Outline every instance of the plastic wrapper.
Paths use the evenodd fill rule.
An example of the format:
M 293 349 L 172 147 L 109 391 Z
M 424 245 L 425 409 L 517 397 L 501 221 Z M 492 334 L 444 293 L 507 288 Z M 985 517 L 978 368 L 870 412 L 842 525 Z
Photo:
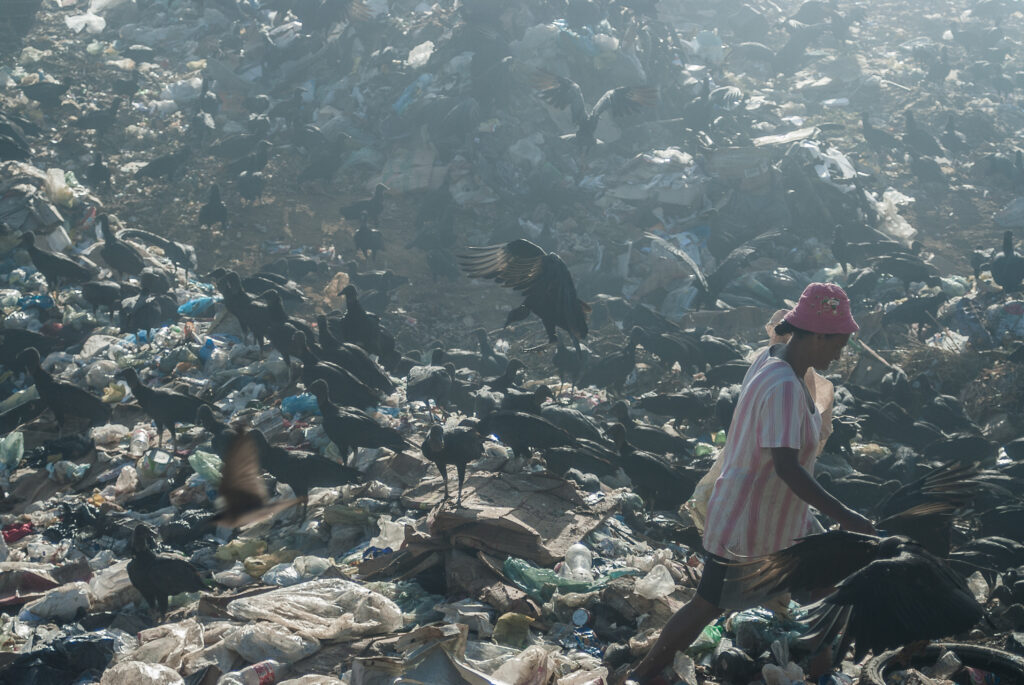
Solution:
M 199 450 L 197 450 L 187 458 L 189 463 L 197 474 L 208 483 L 214 486 L 219 485 L 221 476 L 222 460 L 217 455 Z
M 80 33 L 83 29 L 88 33 L 93 35 L 101 33 L 106 27 L 106 20 L 102 17 L 88 12 L 83 14 L 79 15 L 65 17 L 65 22 L 68 28 L 76 33 Z
M 330 560 L 315 556 L 300 556 L 289 563 L 279 564 L 269 569 L 261 578 L 264 583 L 269 585 L 290 586 L 313 579 L 321 575 L 333 565 Z
M 24 453 L 24 438 L 23 433 L 19 431 L 15 431 L 8 434 L 0 439 L 0 470 L 13 471 L 21 461 Z
M 126 661 L 118 664 L 105 671 L 100 681 L 100 685 L 184 685 L 184 679 L 175 671 L 161 664 L 138 661 Z
M 242 626 L 227 635 L 224 640 L 227 647 L 235 651 L 250 663 L 268 659 L 289 663 L 293 663 L 309 656 L 319 650 L 321 644 L 314 638 L 298 634 L 278 623 L 258 622 Z
M 546 683 L 554 674 L 556 665 L 552 655 L 553 647 L 535 645 L 528 648 L 502 665 L 492 676 L 494 680 L 513 685 L 528 685 L 538 683 Z
M 89 581 L 88 587 L 92 597 L 92 603 L 91 610 L 96 611 L 112 611 L 117 610 L 134 601 L 141 600 L 138 592 L 131 584 L 127 571 L 128 560 L 123 560 L 95 573 Z
M 242 587 L 253 583 L 257 580 L 247 573 L 244 566 L 240 561 L 236 561 L 234 565 L 227 569 L 214 573 L 213 578 L 218 584 L 226 587 L 235 588 Z
M 232 617 L 241 620 L 261 620 L 275 622 L 293 631 L 322 640 L 340 641 L 354 639 L 361 636 L 385 634 L 398 629 L 402 624 L 401 610 L 393 601 L 353 582 L 340 579 L 320 579 L 254 596 L 237 599 L 228 604 L 227 610 Z
M 192 618 L 180 622 L 162 625 L 142 631 L 138 634 L 139 646 L 127 657 L 133 660 L 162 665 L 176 671 L 180 669 L 186 655 L 204 647 L 204 627 Z
M 653 600 L 667 596 L 673 592 L 675 588 L 675 584 L 671 574 L 667 567 L 659 563 L 653 567 L 648 574 L 636 581 L 635 592 L 644 598 Z
M 50 590 L 41 598 L 25 605 L 19 615 L 20 619 L 25 621 L 42 620 L 67 621 L 72 619 L 81 611 L 87 611 L 90 607 L 90 595 L 88 583 L 82 582 L 73 582 Z
M 93 427 L 90 431 L 90 437 L 99 445 L 108 446 L 117 444 L 129 436 L 130 432 L 126 426 L 111 423 L 101 426 Z

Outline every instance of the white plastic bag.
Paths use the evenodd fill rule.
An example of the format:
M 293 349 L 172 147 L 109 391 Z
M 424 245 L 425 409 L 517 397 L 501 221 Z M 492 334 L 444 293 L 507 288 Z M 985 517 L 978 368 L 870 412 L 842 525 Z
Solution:
M 530 685 L 549 682 L 555 670 L 555 663 L 552 657 L 552 650 L 557 649 L 549 646 L 533 645 L 503 664 L 491 677 L 495 680 L 512 685 Z
M 666 566 L 659 564 L 652 568 L 648 574 L 637 580 L 634 589 L 636 593 L 645 598 L 652 600 L 667 596 L 673 592 L 675 588 L 675 584 L 670 572 Z
M 90 606 L 90 599 L 89 586 L 84 582 L 73 582 L 48 591 L 43 597 L 25 605 L 19 615 L 22 620 L 30 621 L 34 617 L 62 621 L 68 621 L 74 618 L 80 610 L 88 610 Z
M 97 34 L 102 32 L 106 27 L 106 21 L 103 17 L 87 12 L 87 13 L 79 15 L 65 17 L 66 26 L 75 33 L 79 33 L 84 29 L 90 34 Z
M 293 663 L 309 656 L 319 650 L 320 644 L 318 640 L 300 635 L 277 623 L 260 622 L 243 625 L 226 636 L 224 642 L 227 647 L 235 651 L 250 663 L 271 659 L 285 663 Z
M 356 583 L 341 579 L 319 579 L 255 596 L 236 599 L 228 604 L 227 611 L 233 618 L 241 620 L 263 620 L 280 624 L 293 631 L 322 640 L 342 641 L 355 639 L 360 636 L 390 633 L 402 626 L 402 612 L 393 601 Z
M 118 664 L 106 670 L 101 677 L 100 685 L 182 685 L 185 681 L 177 672 L 163 665 L 136 661 L 127 661 Z
M 88 585 L 92 598 L 91 609 L 95 611 L 111 611 L 119 609 L 130 603 L 139 599 L 140 595 L 131 583 L 127 573 L 128 560 L 123 560 L 95 573 L 90 580 Z
M 214 573 L 213 578 L 217 583 L 226 587 L 235 588 L 241 587 L 253 583 L 256 579 L 246 572 L 244 565 L 241 561 L 236 561 L 234 565 L 226 570 Z
M 176 671 L 180 670 L 185 656 L 202 649 L 204 645 L 204 628 L 193 617 L 177 623 L 157 626 L 138 633 L 139 647 L 129 655 L 132 660 L 165 666 Z

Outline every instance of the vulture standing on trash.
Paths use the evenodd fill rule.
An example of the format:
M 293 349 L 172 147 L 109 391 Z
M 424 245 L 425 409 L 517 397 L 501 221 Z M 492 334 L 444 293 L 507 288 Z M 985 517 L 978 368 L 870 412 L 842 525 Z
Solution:
M 462 268 L 469 277 L 493 279 L 501 285 L 525 293 L 524 303 L 509 313 L 504 326 L 524 319 L 532 312 L 541 319 L 550 343 L 557 342 L 556 327 L 566 330 L 579 352 L 580 342 L 588 334 L 587 317 L 591 307 L 578 298 L 574 282 L 566 264 L 555 254 L 546 252 L 535 244 L 524 239 L 516 239 L 504 245 L 468 248 L 469 252 L 459 257 Z
M 361 220 L 364 213 L 368 222 L 372 222 L 375 226 L 379 224 L 379 220 L 384 208 L 384 194 L 389 188 L 385 185 L 379 182 L 375 188 L 374 193 L 371 197 L 359 200 L 340 208 L 340 216 L 350 221 Z
M 138 523 L 133 531 L 131 542 L 132 558 L 126 569 L 131 583 L 139 592 L 151 608 L 158 608 L 161 615 L 167 613 L 169 596 L 175 595 L 185 592 L 196 592 L 206 588 L 196 567 L 183 557 L 169 554 L 158 554 L 154 552 L 155 541 L 154 534 L 145 524 Z
M 224 228 L 228 222 L 228 215 L 227 208 L 222 201 L 218 184 L 215 183 L 210 186 L 208 200 L 200 209 L 198 220 L 200 227 L 212 227 L 219 224 L 221 228 Z
M 95 396 L 75 385 L 54 379 L 52 375 L 41 367 L 39 353 L 33 346 L 23 350 L 17 357 L 18 364 L 23 365 L 32 377 L 39 397 L 54 414 L 60 433 L 62 433 L 65 416 L 69 415 L 87 419 L 94 425 L 100 425 L 109 422 L 112 412 L 111 407 Z
M 359 447 L 377 448 L 386 447 L 396 452 L 402 451 L 408 444 L 399 432 L 392 428 L 380 425 L 369 415 L 359 409 L 336 406 L 330 399 L 328 384 L 324 381 L 319 379 L 310 383 L 309 392 L 315 396 L 323 419 L 322 426 L 327 436 L 339 449 L 343 457 L 347 462 L 352 451 Z
M 97 218 L 104 242 L 99 253 L 108 266 L 122 278 L 126 275 L 138 276 L 142 272 L 146 265 L 142 256 L 134 246 L 118 238 L 111 229 L 109 215 L 101 214 Z
M 1013 292 L 1020 290 L 1024 279 L 1024 258 L 1014 253 L 1013 234 L 1008 230 L 1004 232 L 1002 252 L 993 259 L 988 266 L 994 281 L 1006 291 Z
M 180 423 L 192 423 L 196 421 L 197 413 L 200 407 L 209 404 L 202 399 L 164 388 L 152 388 L 143 384 L 134 368 L 129 367 L 120 371 L 116 376 L 127 383 L 139 404 L 156 425 L 158 433 L 158 446 L 162 446 L 163 429 L 166 427 L 171 433 L 172 444 L 176 449 L 176 435 L 175 424 Z
M 62 285 L 70 283 L 83 283 L 96 277 L 93 271 L 70 258 L 62 254 L 38 248 L 35 244 L 35 235 L 31 232 L 26 232 L 21 235 L 21 244 L 28 252 L 34 266 L 46 279 L 49 290 L 56 292 Z
M 869 650 L 876 654 L 916 642 L 944 638 L 968 631 L 982 618 L 984 612 L 962 578 L 943 561 L 909 538 L 901 536 L 881 537 L 844 531 L 834 531 L 805 537 L 787 549 L 747 562 L 738 562 L 744 585 L 768 598 L 786 592 L 801 592 L 837 587 L 833 593 L 809 609 L 810 631 L 799 640 L 814 652 L 817 646 L 830 644 L 838 634 L 843 633 L 843 645 L 833 653 L 842 660 L 851 641 L 856 643 L 854 662 L 859 661 Z
M 423 456 L 437 466 L 444 482 L 445 500 L 450 499 L 447 469 L 448 465 L 455 465 L 457 470 L 458 486 L 456 506 L 461 506 L 461 498 L 467 464 L 481 457 L 483 453 L 483 438 L 471 427 L 460 426 L 447 431 L 439 424 L 435 424 L 430 427 L 427 436 L 420 445 Z

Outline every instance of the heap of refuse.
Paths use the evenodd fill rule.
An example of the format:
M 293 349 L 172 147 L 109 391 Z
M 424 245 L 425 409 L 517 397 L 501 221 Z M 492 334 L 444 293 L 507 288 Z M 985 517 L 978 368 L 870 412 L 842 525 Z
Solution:
M 1014 253 L 1024 227 L 1024 164 L 1013 140 L 1024 123 L 1019 101 L 1024 16 L 1010 2 L 954 3 L 930 11 L 894 2 L 606 3 L 587 0 L 447 3 L 73 0 L 0 0 L 0 84 L 0 685 L 11 683 L 465 683 L 586 685 L 617 682 L 650 648 L 667 619 L 693 596 L 702 571 L 700 485 L 726 439 L 740 384 L 775 311 L 792 306 L 808 282 L 835 281 L 848 291 L 861 331 L 828 378 L 836 385 L 828 439 L 813 474 L 831 494 L 877 521 L 894 514 L 927 476 L 962 466 L 987 484 L 949 514 L 945 555 L 989 618 L 907 664 L 887 652 L 859 660 L 843 654 L 828 683 L 1024 681 L 1024 506 L 1017 497 L 1024 449 L 1024 259 Z M 812 669 L 793 654 L 806 630 L 804 604 L 797 602 L 725 615 L 671 664 L 676 682 L 799 683 Z M 564 339 L 551 347 L 536 320 L 516 321 L 509 291 L 459 273 L 462 248 L 525 239 L 561 256 L 590 310 L 588 335 L 579 349 Z M 167 424 L 145 405 L 153 387 L 183 394 L 192 412 Z M 144 598 L 131 564 L 155 554 L 175 568 Z M 468 460 L 429 458 L 437 432 L 472 446 Z M 57 415 L 45 378 L 63 384 L 67 415 Z M 39 267 L 49 253 L 72 258 L 68 274 Z M 333 409 L 351 413 L 343 431 L 330 427 Z M 233 278 L 259 311 L 248 318 Z M 256 505 L 232 504 L 240 482 Z M 227 514 L 264 514 L 222 526 Z M 233 442 L 245 429 L 263 444 Z

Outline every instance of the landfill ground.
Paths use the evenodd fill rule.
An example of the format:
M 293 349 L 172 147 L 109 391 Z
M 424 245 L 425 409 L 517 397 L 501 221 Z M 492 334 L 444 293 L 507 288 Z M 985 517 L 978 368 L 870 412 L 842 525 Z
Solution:
M 903 1 L 483 0 L 0 0 L 0 685 L 89 684 L 620 685 L 651 649 L 666 621 L 693 597 L 704 567 L 703 518 L 746 368 L 766 345 L 769 317 L 794 306 L 808 282 L 832 281 L 846 288 L 861 331 L 811 389 L 824 426 L 813 476 L 826 491 L 902 542 L 850 537 L 818 513 L 819 533 L 793 549 L 768 607 L 726 613 L 642 683 L 1024 684 L 1024 501 L 1024 6 L 1014 0 Z M 522 238 L 559 257 L 587 310 L 589 330 L 577 349 L 564 316 L 551 343 L 536 311 L 557 301 L 567 281 L 534 261 L 528 285 L 548 288 L 526 319 L 502 327 L 522 296 L 510 271 L 469 278 L 468 246 L 508 245 L 499 259 L 522 259 Z

